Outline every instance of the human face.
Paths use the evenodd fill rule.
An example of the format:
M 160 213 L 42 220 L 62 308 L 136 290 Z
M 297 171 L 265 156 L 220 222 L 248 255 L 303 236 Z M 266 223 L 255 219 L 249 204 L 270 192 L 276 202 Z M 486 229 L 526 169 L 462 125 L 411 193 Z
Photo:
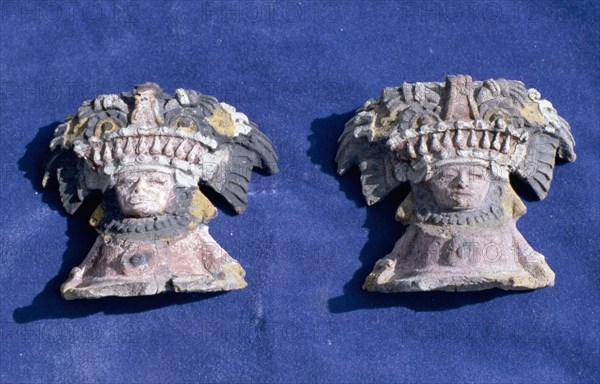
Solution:
M 439 168 L 427 184 L 433 195 L 435 201 L 440 208 L 445 211 L 452 210 L 452 211 L 474 209 L 480 206 L 487 195 L 490 183 L 490 174 L 487 168 L 480 165 L 462 164 L 460 165 L 447 165 Z
M 126 217 L 142 217 L 162 213 L 166 208 L 172 199 L 175 183 L 173 175 L 156 171 L 132 171 L 120 174 L 117 180 L 115 187 L 117 201 L 121 211 Z

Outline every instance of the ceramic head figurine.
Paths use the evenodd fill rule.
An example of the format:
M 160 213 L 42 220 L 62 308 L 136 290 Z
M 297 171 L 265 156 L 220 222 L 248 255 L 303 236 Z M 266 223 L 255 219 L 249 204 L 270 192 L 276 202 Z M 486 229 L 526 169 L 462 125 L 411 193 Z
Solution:
M 376 263 L 363 288 L 370 291 L 395 292 L 440 290 L 451 291 L 481 290 L 495 287 L 508 290 L 535 289 L 554 285 L 554 274 L 541 254 L 532 249 L 516 227 L 517 218 L 525 213 L 525 207 L 509 183 L 510 176 L 522 179 L 541 200 L 547 195 L 552 179 L 556 156 L 569 161 L 575 161 L 574 141 L 568 124 L 535 89 L 526 89 L 521 82 L 502 79 L 474 81 L 468 76 L 448 76 L 445 83 L 436 82 L 405 84 L 398 88 L 385 88 L 379 100 L 369 100 L 345 126 L 337 156 L 338 170 L 341 175 L 355 164 L 360 168 L 363 193 L 369 205 L 376 203 L 401 183 L 409 182 L 412 190 L 396 211 L 396 218 L 407 226 L 406 231 L 396 244 L 392 252 Z
M 277 171 L 277 157 L 268 138 L 244 115 L 231 106 L 196 91 L 177 89 L 174 97 L 165 94 L 156 83 L 138 85 L 133 92 L 98 96 L 82 104 L 76 113 L 56 128 L 43 184 L 56 174 L 62 202 L 67 212 L 73 214 L 91 192 L 100 192 L 104 198 L 93 214 L 90 222 L 100 234 L 95 244 L 81 265 L 72 270 L 69 278 L 60 288 L 65 299 L 149 295 L 167 291 L 194 292 L 234 290 L 246 287 L 244 270 L 209 234 L 207 224 L 218 212 L 199 188 L 199 183 L 207 186 L 222 196 L 239 214 L 246 208 L 248 186 L 253 167 L 260 168 L 271 174 Z

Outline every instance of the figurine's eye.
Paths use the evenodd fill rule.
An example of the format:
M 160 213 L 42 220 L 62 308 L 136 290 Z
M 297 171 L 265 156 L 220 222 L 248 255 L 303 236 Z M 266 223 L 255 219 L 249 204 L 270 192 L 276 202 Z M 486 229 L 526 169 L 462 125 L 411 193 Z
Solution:
M 193 133 L 197 131 L 197 126 L 195 122 L 192 118 L 185 116 L 183 116 L 178 118 L 173 122 L 172 127 L 175 129 L 181 130 L 187 133 Z
M 113 132 L 120 128 L 120 123 L 116 120 L 112 118 L 106 118 L 99 121 L 98 122 L 95 127 L 94 134 L 95 137 L 99 137 L 104 134 L 107 133 Z
M 166 184 L 166 180 L 159 178 L 154 178 L 149 181 L 155 184 L 163 185 Z
M 448 180 L 452 180 L 458 176 L 458 171 L 455 170 L 451 168 L 447 169 L 445 169 L 439 172 L 437 176 L 439 180 L 447 181 Z
M 482 173 L 477 171 L 475 172 L 470 172 L 470 178 L 473 180 L 482 180 L 484 177 Z
M 130 175 L 126 178 L 122 179 L 121 183 L 126 186 L 128 187 L 132 186 L 138 182 L 139 178 Z

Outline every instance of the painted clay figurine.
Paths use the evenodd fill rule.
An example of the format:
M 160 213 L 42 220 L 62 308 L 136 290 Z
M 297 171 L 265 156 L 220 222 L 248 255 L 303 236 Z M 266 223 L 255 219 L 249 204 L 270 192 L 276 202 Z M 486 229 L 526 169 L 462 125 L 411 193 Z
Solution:
M 521 82 L 502 79 L 474 81 L 468 76 L 448 76 L 446 82 L 404 83 L 400 88 L 385 88 L 379 100 L 369 100 L 347 124 L 341 137 L 337 160 L 339 173 L 343 174 L 355 164 L 360 168 L 363 193 L 369 205 L 376 203 L 401 183 L 410 182 L 411 191 L 396 211 L 396 218 L 408 227 L 390 254 L 377 262 L 363 286 L 368 291 L 395 292 L 442 290 L 447 291 L 470 291 L 497 287 L 506 290 L 536 289 L 553 285 L 555 276 L 542 255 L 531 248 L 516 227 L 516 220 L 525 213 L 525 207 L 509 183 L 509 176 L 520 178 L 541 199 L 546 197 L 551 183 L 556 156 L 569 161 L 575 161 L 574 142 L 568 123 L 558 115 L 551 103 L 540 98 L 540 93 L 534 89 L 526 89 Z
M 103 196 L 103 201 L 94 212 L 90 221 L 100 235 L 83 263 L 72 270 L 69 278 L 60 288 L 65 299 L 150 295 L 166 291 L 195 292 L 235 290 L 246 286 L 244 269 L 209 234 L 207 224 L 218 212 L 198 187 L 200 182 L 222 196 L 239 214 L 246 208 L 248 186 L 253 167 L 260 168 L 271 174 L 277 172 L 277 157 L 268 138 L 244 115 L 231 106 L 192 90 L 177 89 L 174 97 L 164 93 L 156 83 L 138 85 L 133 92 L 98 96 L 82 104 L 76 113 L 56 128 L 43 182 L 44 187 L 52 175 L 56 175 L 62 202 L 67 212 L 73 214 L 91 192 L 99 191 Z

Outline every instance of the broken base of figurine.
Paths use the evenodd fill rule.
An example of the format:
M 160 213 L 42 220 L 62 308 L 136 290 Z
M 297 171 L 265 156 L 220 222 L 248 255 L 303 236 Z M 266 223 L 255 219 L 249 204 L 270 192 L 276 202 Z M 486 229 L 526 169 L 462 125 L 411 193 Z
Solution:
M 544 288 L 554 285 L 553 273 L 544 280 L 540 280 L 527 273 L 514 273 L 508 272 L 486 273 L 464 273 L 449 270 L 443 273 L 428 271 L 415 271 L 414 276 L 394 277 L 387 281 L 380 281 L 376 278 L 368 278 L 363 287 L 364 290 L 389 293 L 396 292 L 446 291 L 477 291 L 495 288 L 506 290 L 524 290 Z
M 245 272 L 241 265 L 216 243 L 209 233 L 207 225 L 199 225 L 190 232 L 171 239 L 141 239 L 105 238 L 100 236 L 82 264 L 72 270 L 69 278 L 61 287 L 62 296 L 67 299 L 99 298 L 109 296 L 129 296 L 152 295 L 168 291 L 181 292 L 210 292 L 236 290 L 246 288 Z
M 443 291 L 476 291 L 494 288 L 506 290 L 525 290 L 549 287 L 554 285 L 555 275 L 546 262 L 544 256 L 533 250 L 517 230 L 513 221 L 499 225 L 480 228 L 466 228 L 458 226 L 440 227 L 423 224 L 409 226 L 405 235 L 399 240 L 391 253 L 376 263 L 373 271 L 367 278 L 363 286 L 364 290 L 390 293 L 396 292 Z

